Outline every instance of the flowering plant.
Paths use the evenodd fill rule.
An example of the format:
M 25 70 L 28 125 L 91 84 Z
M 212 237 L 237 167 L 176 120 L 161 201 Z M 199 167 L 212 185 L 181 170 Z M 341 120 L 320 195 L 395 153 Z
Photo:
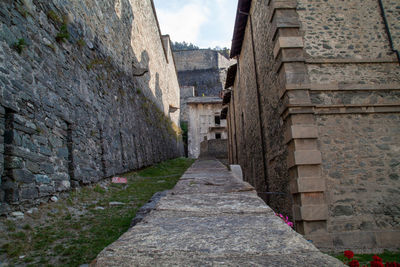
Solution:
M 292 228 L 294 227 L 294 226 L 293 222 L 289 221 L 288 216 L 285 217 L 281 214 L 279 214 L 275 213 L 275 215 L 279 217 L 288 225 Z
M 383 264 L 383 260 L 379 256 L 375 255 L 374 254 L 373 259 L 370 263 L 370 267 L 400 267 L 400 264 L 395 262 Z M 360 267 L 360 262 L 359 264 L 358 260 L 353 259 L 354 255 L 354 253 L 350 250 L 346 250 L 345 252 L 344 250 L 344 255 L 349 261 L 348 263 L 347 261 L 348 266 L 353 267 Z M 362 267 L 368 267 L 367 265 L 363 265 Z M 345 260 L 344 263 L 346 263 L 347 262 Z

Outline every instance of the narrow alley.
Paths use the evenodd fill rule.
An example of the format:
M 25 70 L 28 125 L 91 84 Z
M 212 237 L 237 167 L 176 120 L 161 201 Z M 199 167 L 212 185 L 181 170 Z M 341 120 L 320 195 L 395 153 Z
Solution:
M 174 188 L 157 205 L 155 209 L 141 222 L 122 235 L 118 240 L 103 250 L 92 264 L 96 266 L 227 266 L 344 266 L 340 261 L 320 252 L 314 245 L 306 240 L 283 222 L 257 195 L 252 186 L 240 180 L 219 161 L 211 159 L 198 159 L 185 173 Z

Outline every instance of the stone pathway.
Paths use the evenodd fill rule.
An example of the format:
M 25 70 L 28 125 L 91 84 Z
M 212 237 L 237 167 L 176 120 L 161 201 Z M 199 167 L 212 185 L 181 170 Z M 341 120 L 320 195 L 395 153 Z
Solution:
M 156 208 L 139 223 L 124 234 L 115 242 L 103 250 L 92 264 L 92 266 L 344 266 L 341 262 L 322 253 L 289 227 L 258 197 L 253 189 L 249 184 L 234 177 L 232 173 L 226 167 L 216 160 L 199 159 L 185 173 L 175 187 L 157 204 Z

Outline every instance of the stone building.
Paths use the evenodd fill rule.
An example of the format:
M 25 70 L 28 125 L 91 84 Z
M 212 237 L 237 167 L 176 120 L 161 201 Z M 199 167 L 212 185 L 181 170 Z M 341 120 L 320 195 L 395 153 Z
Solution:
M 195 50 L 189 50 L 173 51 L 178 73 L 178 80 L 181 87 L 190 86 L 195 86 L 195 96 L 218 96 L 220 92 L 223 88 L 225 83 L 226 72 L 229 66 L 235 62 L 234 60 L 230 60 L 216 51 L 209 49 L 199 49 Z
M 219 52 L 209 49 L 199 49 L 195 50 L 190 50 L 174 51 L 174 56 L 178 73 L 178 78 L 180 86 L 180 109 L 181 123 L 185 128 L 189 123 L 189 112 L 196 110 L 196 106 L 192 106 L 192 109 L 189 108 L 188 101 L 194 97 L 205 97 L 203 96 L 214 97 L 219 96 L 224 86 L 228 67 L 236 62 L 235 60 L 229 60 Z M 190 145 L 185 141 L 185 149 L 186 155 L 197 158 L 200 152 L 200 143 L 203 139 L 196 135 L 200 133 L 190 133 L 190 130 L 197 129 L 198 123 L 193 121 L 192 124 L 193 127 L 188 127 L 188 136 L 192 135 L 192 140 L 197 139 L 191 146 L 193 151 L 190 154 Z M 219 98 L 216 102 L 222 102 Z M 215 133 L 211 134 L 215 139 Z
M 237 64 L 229 69 L 224 94 L 228 124 L 230 162 L 242 166 L 245 179 L 255 186 L 259 193 L 275 211 L 288 215 L 295 221 L 296 229 L 322 249 L 339 251 L 350 248 L 359 251 L 372 251 L 386 248 L 393 249 L 400 247 L 400 72 L 399 62 L 400 36 L 400 2 L 393 0 L 362 1 L 318 0 L 239 0 L 231 51 L 231 57 L 237 59 Z
M 202 141 L 218 139 L 227 139 L 226 120 L 221 118 L 222 100 L 218 97 L 192 97 L 187 100 L 187 104 L 189 109 L 188 138 L 188 154 L 190 158 L 198 158 L 200 154 L 200 145 Z
M 179 131 L 179 88 L 174 61 L 168 36 L 161 36 L 153 3 L 149 0 L 81 1 L 73 0 L 28 1 L 1 1 L 0 6 L 0 205 L 0 213 L 7 212 L 11 205 L 35 201 L 47 201 L 50 196 L 73 187 L 98 181 L 103 178 L 183 155 L 183 148 Z

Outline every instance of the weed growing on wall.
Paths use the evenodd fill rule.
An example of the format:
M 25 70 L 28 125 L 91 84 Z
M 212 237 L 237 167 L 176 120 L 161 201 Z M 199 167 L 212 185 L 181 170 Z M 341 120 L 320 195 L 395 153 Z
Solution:
M 56 36 L 56 41 L 60 43 L 65 42 L 67 40 L 69 40 L 70 36 L 70 35 L 67 28 L 67 24 L 63 23 L 65 24 L 62 24 L 59 32 Z
M 17 4 L 16 6 L 16 10 L 25 18 L 29 17 L 27 16 L 30 15 L 29 11 L 27 10 L 23 4 Z
M 76 42 L 79 48 L 82 49 L 86 44 L 86 43 L 82 38 L 78 40 L 76 41 L 78 42 Z
M 55 11 L 52 10 L 48 11 L 47 16 L 47 17 L 55 23 L 60 24 L 63 22 L 62 20 Z
M 27 46 L 27 44 L 24 38 L 19 38 L 21 39 L 17 39 L 19 40 L 13 44 L 13 47 L 20 55 L 23 51 Z

